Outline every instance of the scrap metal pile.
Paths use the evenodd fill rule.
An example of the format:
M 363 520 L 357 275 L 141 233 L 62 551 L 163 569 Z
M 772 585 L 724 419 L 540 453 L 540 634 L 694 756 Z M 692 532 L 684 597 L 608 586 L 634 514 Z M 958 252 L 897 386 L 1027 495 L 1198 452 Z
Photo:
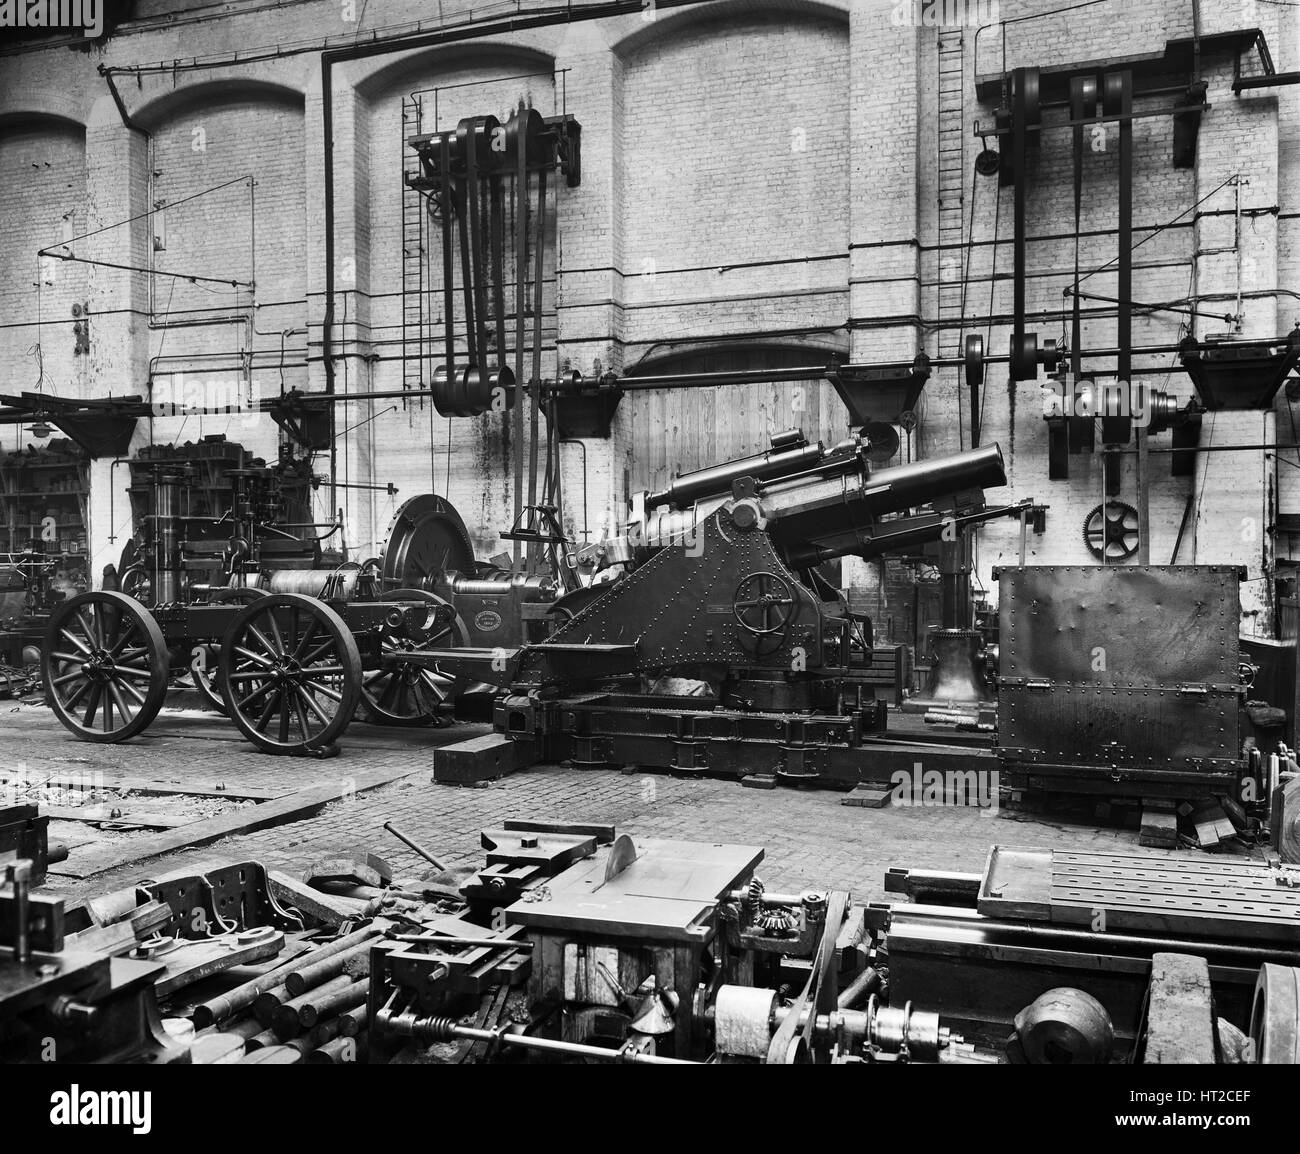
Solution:
M 982 875 L 890 870 L 885 888 L 909 900 L 863 904 L 834 889 L 776 893 L 757 876 L 762 847 L 633 838 L 607 825 L 511 821 L 481 834 L 487 861 L 475 871 L 452 871 L 394 829 L 435 866 L 426 880 L 395 879 L 382 860 L 369 853 L 316 862 L 304 883 L 244 862 L 156 879 L 73 907 L 31 891 L 41 872 L 40 856 L 7 859 L 0 909 L 0 1054 L 8 1061 L 132 1061 L 210 1063 L 484 1062 L 757 1063 L 1295 1063 L 1300 1015 L 1300 873 L 1277 863 L 1126 853 L 1071 853 L 994 846 Z

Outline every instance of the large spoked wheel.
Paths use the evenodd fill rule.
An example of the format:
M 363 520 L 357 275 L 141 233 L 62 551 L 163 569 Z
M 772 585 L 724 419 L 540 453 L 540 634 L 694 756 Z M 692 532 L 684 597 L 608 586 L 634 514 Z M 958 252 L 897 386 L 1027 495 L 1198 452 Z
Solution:
M 192 648 L 189 669 L 189 682 L 208 708 L 224 716 L 228 716 L 224 698 L 219 687 L 219 646 L 199 643 Z M 269 595 L 266 590 L 247 587 L 232 587 L 211 590 L 209 600 L 215 603 L 248 603 Z
M 366 672 L 363 678 L 363 715 L 374 724 L 414 727 L 434 723 L 465 688 L 468 679 L 445 674 L 435 667 L 410 664 L 399 664 Z M 449 618 L 436 624 L 424 639 L 418 640 L 403 635 L 398 631 L 386 630 L 381 637 L 381 650 L 384 657 L 467 645 L 467 631 L 459 616 L 452 611 Z M 423 602 L 432 610 L 451 608 L 442 598 L 422 590 L 400 589 L 384 593 L 385 602 Z
M 81 739 L 96 742 L 122 742 L 139 734 L 155 719 L 166 695 L 169 676 L 169 659 L 164 637 L 149 611 L 137 601 L 121 593 L 101 590 L 80 594 L 58 606 L 52 614 L 42 656 L 42 669 L 48 703 L 63 725 Z
M 218 681 L 228 714 L 249 740 L 266 752 L 281 754 L 316 754 L 326 750 L 347 726 L 357 708 L 361 690 L 361 661 L 355 640 L 339 615 L 325 603 L 307 596 L 287 593 L 267 595 L 239 611 L 221 642 Z

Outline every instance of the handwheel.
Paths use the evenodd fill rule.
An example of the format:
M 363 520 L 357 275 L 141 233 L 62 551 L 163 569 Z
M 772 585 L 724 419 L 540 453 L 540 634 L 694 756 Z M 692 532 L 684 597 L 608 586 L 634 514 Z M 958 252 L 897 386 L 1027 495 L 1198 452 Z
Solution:
M 96 742 L 121 742 L 140 734 L 157 716 L 167 691 L 170 659 L 162 633 L 149 611 L 137 601 L 121 593 L 101 590 L 80 594 L 57 606 L 51 616 L 42 655 L 42 670 L 48 703 L 62 724 L 81 739 Z
M 224 716 L 228 716 L 224 698 L 219 687 L 219 645 L 197 645 L 192 649 L 189 670 L 189 683 L 203 700 L 206 706 Z M 268 595 L 267 591 L 256 587 L 222 587 L 209 592 L 209 600 L 217 603 L 236 602 L 247 603 Z
M 434 723 L 445 703 L 452 702 L 464 690 L 468 679 L 444 674 L 436 668 L 413 664 L 381 668 L 365 672 L 362 683 L 363 715 L 374 723 L 389 726 L 419 726 Z M 418 653 L 423 651 L 466 646 L 467 631 L 459 616 L 453 612 L 450 620 L 434 627 L 427 638 L 417 641 L 387 629 L 380 635 L 381 651 L 384 656 L 404 652 Z M 426 602 L 431 609 L 448 606 L 442 598 L 422 590 L 400 589 L 385 593 L 382 599 L 387 602 Z
M 355 640 L 340 616 L 324 602 L 301 594 L 285 593 L 261 597 L 238 612 L 221 641 L 218 681 L 228 714 L 248 739 L 264 751 L 279 754 L 317 753 L 329 745 L 345 730 L 357 708 L 361 691 L 361 660 Z
M 733 598 L 733 613 L 744 630 L 756 636 L 768 636 L 785 632 L 795 614 L 796 604 L 790 584 L 781 576 L 768 572 L 755 572 L 742 579 L 736 588 Z

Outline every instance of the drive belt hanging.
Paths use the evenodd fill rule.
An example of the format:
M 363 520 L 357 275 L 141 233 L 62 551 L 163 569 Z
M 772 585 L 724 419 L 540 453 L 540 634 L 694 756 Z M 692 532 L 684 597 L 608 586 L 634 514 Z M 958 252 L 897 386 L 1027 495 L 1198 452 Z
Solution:
M 1130 404 L 1132 353 L 1132 180 L 1133 175 L 1132 72 L 1124 71 L 1105 74 L 1103 102 L 1106 114 L 1118 117 L 1119 135 L 1117 292 L 1118 304 L 1117 334 L 1119 399 L 1122 406 L 1120 414 L 1102 416 L 1102 439 L 1105 444 L 1124 445 L 1131 439 L 1132 427 Z M 1104 456 L 1105 492 L 1108 497 L 1116 496 L 1120 491 L 1122 457 L 1113 451 Z
M 1074 269 L 1070 342 L 1071 358 L 1070 372 L 1077 390 L 1083 376 L 1081 301 L 1079 294 L 1082 186 L 1085 137 L 1085 126 L 1078 121 L 1096 116 L 1098 85 L 1096 76 L 1075 77 L 1071 82 L 1071 119 L 1076 122 L 1073 130 L 1074 254 Z M 1082 418 L 1075 414 L 1067 414 L 1068 446 L 1070 453 L 1093 452 L 1095 445 L 1095 425 L 1093 416 Z

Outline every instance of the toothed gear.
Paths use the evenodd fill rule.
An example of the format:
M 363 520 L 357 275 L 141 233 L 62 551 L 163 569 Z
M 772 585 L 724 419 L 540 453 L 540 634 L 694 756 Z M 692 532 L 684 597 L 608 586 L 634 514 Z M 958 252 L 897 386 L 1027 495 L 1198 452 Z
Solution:
M 1111 500 L 1102 505 L 1096 506 L 1088 515 L 1083 524 L 1083 539 L 1092 555 L 1097 559 L 1111 562 L 1127 560 L 1139 551 L 1139 515 L 1137 509 L 1123 501 Z
M 781 907 L 774 907 L 761 914 L 758 920 L 759 928 L 766 934 L 770 936 L 782 936 L 791 933 L 795 926 L 797 919 L 791 911 Z
M 750 879 L 748 890 L 745 901 L 745 907 L 748 918 L 751 923 L 758 923 L 762 909 L 761 900 L 766 885 L 756 876 Z

